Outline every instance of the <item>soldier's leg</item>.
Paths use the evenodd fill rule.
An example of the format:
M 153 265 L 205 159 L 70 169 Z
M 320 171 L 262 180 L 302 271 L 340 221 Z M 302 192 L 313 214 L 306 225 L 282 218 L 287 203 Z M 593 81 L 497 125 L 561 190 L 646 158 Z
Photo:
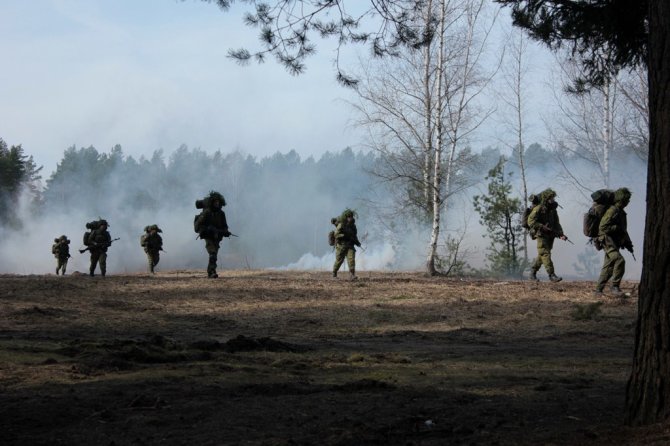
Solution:
M 64 275 L 65 275 L 68 262 L 68 260 L 69 259 L 65 258 L 62 261 L 61 270 L 61 274 Z
M 346 254 L 346 249 L 340 245 L 336 246 L 336 251 L 335 262 L 333 266 L 333 276 L 336 276 L 339 269 L 344 261 Z
M 102 252 L 100 253 L 99 262 L 101 274 L 104 277 L 106 274 L 106 260 L 107 256 L 106 252 Z
M 94 276 L 95 269 L 99 260 L 100 252 L 96 250 L 90 250 L 90 265 L 89 272 L 90 276 Z
M 551 256 L 551 252 L 553 248 L 553 238 L 546 239 L 541 239 L 542 250 L 541 259 L 546 271 L 550 276 L 554 276 L 554 265 Z M 540 251 L 539 246 L 537 251 Z
M 346 256 L 350 274 L 351 278 L 355 278 L 355 249 L 353 248 L 348 248 Z
M 56 273 L 58 276 L 59 272 L 59 271 L 61 267 L 61 262 L 60 258 L 57 257 L 56 260 L 57 258 L 57 264 Z
M 534 260 L 531 265 L 531 278 L 535 279 L 536 277 L 536 273 L 538 272 L 542 265 L 541 248 L 542 244 L 540 238 L 537 238 L 537 248 L 538 254 L 536 258 Z
M 148 272 L 153 273 L 154 271 L 154 265 L 152 255 L 150 251 L 146 250 L 145 251 L 147 259 Z
M 153 256 L 153 263 L 155 267 L 159 262 L 160 258 L 160 251 L 154 251 Z
M 619 288 L 621 280 L 625 272 L 625 259 L 618 249 L 612 255 L 612 265 L 613 263 L 612 272 L 612 287 Z
M 206 249 L 209 256 L 207 269 L 208 277 L 213 278 L 219 277 L 217 273 L 216 273 L 218 252 L 219 248 L 219 244 L 217 241 L 210 239 L 206 239 Z
M 605 285 L 613 275 L 614 267 L 614 262 L 617 258 L 611 254 L 619 251 L 611 249 L 606 249 L 604 258 L 604 262 L 601 271 L 597 284 L 597 291 L 602 291 Z

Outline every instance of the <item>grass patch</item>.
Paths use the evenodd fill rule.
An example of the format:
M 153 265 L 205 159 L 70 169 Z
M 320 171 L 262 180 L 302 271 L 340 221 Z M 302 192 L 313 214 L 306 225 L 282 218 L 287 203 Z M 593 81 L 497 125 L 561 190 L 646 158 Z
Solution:
M 580 304 L 574 304 L 572 313 L 571 313 L 573 320 L 583 321 L 586 320 L 595 320 L 599 319 L 602 315 L 601 307 L 603 303 L 601 302 L 592 302 L 594 303 Z

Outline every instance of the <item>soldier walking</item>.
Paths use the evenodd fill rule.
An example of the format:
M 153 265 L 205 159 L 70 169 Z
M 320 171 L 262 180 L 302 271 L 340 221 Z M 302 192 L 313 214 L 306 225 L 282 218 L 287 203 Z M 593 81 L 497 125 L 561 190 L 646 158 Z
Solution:
M 209 257 L 207 269 L 208 278 L 218 278 L 216 270 L 220 243 L 223 237 L 230 237 L 231 233 L 229 232 L 225 214 L 221 208 L 226 205 L 224 197 L 219 192 L 211 191 L 208 197 L 202 200 L 196 200 L 196 207 L 204 209 L 195 219 L 194 224 L 194 228 L 201 238 L 205 240 L 205 247 Z
M 355 274 L 355 246 L 362 246 L 357 236 L 357 228 L 355 224 L 355 212 L 347 208 L 336 221 L 337 225 L 334 234 L 335 239 L 336 255 L 335 262 L 333 268 L 333 277 L 337 277 L 338 270 L 346 257 L 349 269 L 350 277 L 353 281 L 357 278 Z
M 60 274 L 65 275 L 68 261 L 71 256 L 69 252 L 69 247 L 70 241 L 65 234 L 58 238 L 54 239 L 54 243 L 52 246 L 52 253 L 56 257 L 57 263 L 56 273 L 58 276 L 60 271 Z
M 620 288 L 620 283 L 625 272 L 625 260 L 620 251 L 622 247 L 633 253 L 633 245 L 627 230 L 627 215 L 624 209 L 629 203 L 632 194 L 626 187 L 615 190 L 614 197 L 614 204 L 610 206 L 604 214 L 599 225 L 598 240 L 603 247 L 605 254 L 604 261 L 594 295 L 602 296 L 605 285 L 611 278 L 611 293 L 619 298 L 624 295 Z
M 160 257 L 160 253 L 163 243 L 161 235 L 162 231 L 156 224 L 144 227 L 145 232 L 140 239 L 140 243 L 144 250 L 147 256 L 148 267 L 150 273 L 155 274 L 155 266 L 159 263 Z
M 539 281 L 536 274 L 543 265 L 552 282 L 558 282 L 563 279 L 555 274 L 554 265 L 551 257 L 551 253 L 555 238 L 559 238 L 562 240 L 567 240 L 560 223 L 557 211 L 558 204 L 555 200 L 556 192 L 549 188 L 540 194 L 540 204 L 534 207 L 528 218 L 528 224 L 530 228 L 531 237 L 537 240 L 537 247 L 538 255 L 531 265 L 530 280 Z
M 89 275 L 93 277 L 97 265 L 99 264 L 100 268 L 100 274 L 104 277 L 106 274 L 106 267 L 107 249 L 111 246 L 112 242 L 111 236 L 107 229 L 109 226 L 107 221 L 103 219 L 96 222 L 87 223 L 87 228 L 92 229 L 87 238 L 87 246 L 90 253 L 90 264 Z

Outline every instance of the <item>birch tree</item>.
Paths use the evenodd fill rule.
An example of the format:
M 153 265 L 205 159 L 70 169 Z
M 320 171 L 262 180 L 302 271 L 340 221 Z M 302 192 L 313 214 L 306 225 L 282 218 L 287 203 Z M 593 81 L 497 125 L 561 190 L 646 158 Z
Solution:
M 449 196 L 459 192 L 470 184 L 463 173 L 472 155 L 464 143 L 488 114 L 477 114 L 476 100 L 491 77 L 481 76 L 479 70 L 491 22 L 480 37 L 484 0 L 467 1 L 432 0 L 417 18 L 434 38 L 420 51 L 405 51 L 397 58 L 383 60 L 374 64 L 372 69 L 366 70 L 358 87 L 359 102 L 354 105 L 361 117 L 359 123 L 368 129 L 370 147 L 380 154 L 381 164 L 374 173 L 398 191 L 398 208 L 418 212 L 420 220 L 431 228 L 426 258 L 426 271 L 432 275 L 437 274 L 438 249 L 443 216 Z

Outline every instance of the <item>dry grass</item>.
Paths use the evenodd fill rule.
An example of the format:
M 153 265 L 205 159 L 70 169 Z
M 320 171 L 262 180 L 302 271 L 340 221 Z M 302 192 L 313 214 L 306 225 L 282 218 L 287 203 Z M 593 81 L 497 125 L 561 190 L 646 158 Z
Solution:
M 635 284 L 623 284 L 634 293 L 630 299 L 597 301 L 591 294 L 592 282 L 540 283 L 445 279 L 406 273 L 364 273 L 359 281 L 334 280 L 324 273 L 259 271 L 228 271 L 218 280 L 207 280 L 201 272 L 178 271 L 149 276 L 142 274 L 110 277 L 0 276 L 0 424 L 7 444 L 334 444 L 495 444 L 499 445 L 574 444 L 666 444 L 664 426 L 634 430 L 621 427 L 624 390 L 631 359 L 636 307 Z

